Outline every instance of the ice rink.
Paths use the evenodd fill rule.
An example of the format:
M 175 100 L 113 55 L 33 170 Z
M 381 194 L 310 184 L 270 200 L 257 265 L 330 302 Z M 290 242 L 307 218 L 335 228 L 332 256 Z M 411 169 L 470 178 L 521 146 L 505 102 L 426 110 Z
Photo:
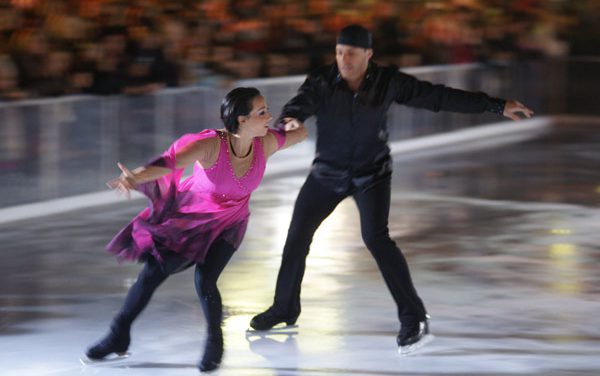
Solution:
M 344 200 L 317 232 L 309 255 L 302 293 L 303 310 L 296 327 L 259 334 L 245 331 L 252 316 L 270 306 L 282 249 L 295 198 L 308 170 L 310 158 L 299 151 L 279 155 L 271 172 L 251 200 L 251 221 L 245 240 L 218 282 L 225 306 L 225 354 L 222 366 L 214 375 L 252 376 L 465 375 L 600 375 L 600 367 L 600 155 L 600 125 L 580 122 L 556 122 L 528 131 L 419 148 L 396 150 L 389 232 L 407 257 L 418 292 L 429 310 L 434 341 L 411 356 L 399 357 L 395 341 L 399 326 L 393 301 L 360 235 L 358 212 L 352 199 Z M 157 291 L 149 306 L 133 326 L 129 359 L 85 365 L 79 361 L 86 348 L 106 333 L 110 321 L 142 267 L 137 264 L 120 264 L 103 249 L 112 236 L 146 205 L 144 199 L 116 203 L 0 224 L 2 255 L 0 271 L 0 374 L 9 376 L 66 375 L 198 375 L 195 364 L 202 355 L 205 327 L 193 284 L 192 269 L 173 276 Z

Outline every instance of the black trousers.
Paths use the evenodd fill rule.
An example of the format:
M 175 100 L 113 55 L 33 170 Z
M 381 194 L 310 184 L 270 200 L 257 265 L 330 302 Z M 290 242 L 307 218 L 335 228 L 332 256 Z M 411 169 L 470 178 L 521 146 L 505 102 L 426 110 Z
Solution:
M 173 252 L 167 251 L 161 253 L 164 260 L 160 263 L 151 256 L 146 260 L 144 268 L 139 274 L 136 281 L 129 290 L 122 308 L 113 320 L 113 324 L 120 330 L 130 330 L 131 325 L 147 305 L 156 289 L 171 275 L 187 269 L 195 264 L 195 271 L 194 280 L 197 294 L 207 321 L 208 331 L 209 336 L 214 335 L 219 335 L 222 318 L 222 303 L 220 293 L 217 287 L 218 278 L 235 251 L 232 245 L 223 240 L 218 240 L 210 248 L 203 264 L 193 262 Z
M 365 191 L 355 190 L 343 193 L 336 193 L 326 188 L 311 174 L 304 183 L 297 198 L 283 253 L 282 260 L 277 280 L 273 309 L 276 314 L 288 319 L 297 317 L 301 310 L 300 297 L 301 285 L 305 269 L 305 262 L 314 233 L 322 222 L 343 199 L 351 195 L 357 204 L 360 213 L 361 231 L 363 240 L 376 261 L 383 278 L 397 305 L 399 319 L 403 324 L 425 319 L 426 310 L 414 287 L 407 263 L 401 251 L 389 235 L 388 224 L 391 190 L 391 178 L 385 179 Z

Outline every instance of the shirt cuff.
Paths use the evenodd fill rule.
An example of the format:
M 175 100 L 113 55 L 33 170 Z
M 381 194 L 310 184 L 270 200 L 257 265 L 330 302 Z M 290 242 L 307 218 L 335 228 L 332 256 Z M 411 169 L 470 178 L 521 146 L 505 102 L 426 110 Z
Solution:
M 505 100 L 497 98 L 490 98 L 486 110 L 488 112 L 494 113 L 499 115 L 503 115 L 506 102 Z

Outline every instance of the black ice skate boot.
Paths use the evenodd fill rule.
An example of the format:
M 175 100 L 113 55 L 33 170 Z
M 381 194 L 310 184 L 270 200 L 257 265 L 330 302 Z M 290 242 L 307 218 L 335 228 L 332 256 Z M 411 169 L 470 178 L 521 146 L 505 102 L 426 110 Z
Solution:
M 217 332 L 211 333 L 208 337 L 205 346 L 204 354 L 202 359 L 198 365 L 198 369 L 203 372 L 211 371 L 217 369 L 220 365 L 223 355 L 224 349 L 223 336 L 220 327 Z
M 398 352 L 402 355 L 406 355 L 415 351 L 422 347 L 433 340 L 433 335 L 430 334 L 429 329 L 429 316 L 424 320 L 406 324 L 402 324 L 400 332 L 397 338 Z
M 223 334 L 221 326 L 222 322 L 222 304 L 219 292 L 216 290 L 202 295 L 200 299 L 203 310 L 207 319 L 207 329 L 208 333 L 204 353 L 202 359 L 198 364 L 198 369 L 202 372 L 206 372 L 211 371 L 219 367 L 223 356 L 224 348 Z
M 291 318 L 287 318 L 283 316 L 279 315 L 274 312 L 273 307 L 269 307 L 266 311 L 255 316 L 251 319 L 250 326 L 254 329 L 260 331 L 264 331 L 269 330 L 279 323 L 285 322 L 287 326 L 293 325 L 296 323 L 298 316 Z
M 100 360 L 113 353 L 119 356 L 126 356 L 130 341 L 130 327 L 125 325 L 119 325 L 116 321 L 111 324 L 109 333 L 97 343 L 87 350 L 86 355 L 90 360 Z

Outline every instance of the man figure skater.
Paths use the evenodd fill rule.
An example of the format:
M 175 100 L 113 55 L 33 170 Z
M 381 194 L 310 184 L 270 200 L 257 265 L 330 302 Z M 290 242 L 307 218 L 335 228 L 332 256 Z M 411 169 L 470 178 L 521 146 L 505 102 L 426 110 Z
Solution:
M 299 89 L 298 94 L 285 105 L 279 118 L 281 123 L 302 123 L 311 116 L 317 116 L 317 135 L 316 154 L 311 171 L 298 195 L 283 252 L 273 305 L 268 309 L 251 320 L 250 326 L 256 330 L 267 330 L 280 323 L 294 324 L 300 313 L 300 294 L 306 259 L 314 233 L 322 222 L 344 198 L 351 196 L 356 201 L 360 215 L 362 239 L 373 256 L 397 306 L 401 328 L 396 339 L 401 355 L 413 351 L 430 340 L 427 311 L 413 284 L 405 257 L 388 234 L 392 164 L 387 139 L 386 113 L 393 102 L 434 111 L 450 111 L 466 113 L 492 112 L 516 120 L 520 119 L 517 112 L 529 117 L 534 113 L 519 102 L 490 97 L 484 93 L 468 92 L 426 82 L 398 71 L 397 66 L 381 67 L 370 60 L 373 55 L 371 33 L 360 25 L 350 25 L 341 30 L 337 39 L 335 64 L 322 67 L 311 73 Z

